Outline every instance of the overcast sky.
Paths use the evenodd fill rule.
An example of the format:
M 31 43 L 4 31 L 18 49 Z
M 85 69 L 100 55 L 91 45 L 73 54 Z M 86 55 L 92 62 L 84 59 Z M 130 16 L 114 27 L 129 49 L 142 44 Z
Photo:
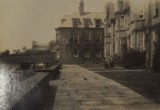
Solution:
M 71 12 L 76 12 L 78 11 L 79 3 L 80 0 L 0 0 L 0 49 L 1 51 L 7 49 L 13 50 L 14 49 L 20 49 L 24 46 L 28 47 L 26 48 L 31 48 L 32 42 L 33 40 L 37 40 L 38 42 L 45 43 L 49 42 L 51 40 L 55 39 L 55 28 L 59 26 L 60 22 L 60 19 L 65 15 L 73 13 Z M 100 12 L 104 12 L 105 3 L 109 0 L 84 0 L 85 4 L 85 11 Z

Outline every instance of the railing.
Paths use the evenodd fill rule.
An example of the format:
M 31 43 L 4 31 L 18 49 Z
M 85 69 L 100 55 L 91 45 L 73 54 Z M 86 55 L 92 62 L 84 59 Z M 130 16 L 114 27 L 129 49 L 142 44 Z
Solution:
M 50 67 L 50 68 L 43 70 L 35 70 L 36 74 L 22 82 L 18 85 L 14 85 L 17 87 L 14 87 L 16 91 L 11 92 L 9 95 L 8 101 L 7 102 L 9 103 L 5 110 L 38 110 L 44 106 L 45 100 L 45 95 L 49 89 L 49 81 L 50 79 L 54 79 L 59 72 L 59 70 L 61 66 L 61 64 L 58 64 L 58 65 Z

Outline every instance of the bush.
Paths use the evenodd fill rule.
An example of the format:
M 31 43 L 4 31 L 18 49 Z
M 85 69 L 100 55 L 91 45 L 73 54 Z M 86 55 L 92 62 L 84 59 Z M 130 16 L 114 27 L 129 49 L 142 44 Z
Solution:
M 10 55 L 10 51 L 8 50 L 4 50 L 6 51 L 1 52 L 0 56 L 9 56 Z
M 145 67 L 146 53 L 145 51 L 139 51 L 133 50 L 129 50 L 126 52 L 125 53 L 123 56 L 123 67 L 126 68 L 131 68 L 129 69 L 136 68 L 144 68 Z
M 117 55 L 114 55 L 113 60 L 114 58 L 114 65 L 121 67 L 123 66 L 123 58 Z
M 160 32 L 158 31 L 157 30 L 158 38 L 158 39 L 155 46 L 155 51 L 153 59 L 153 71 L 156 72 L 160 72 Z

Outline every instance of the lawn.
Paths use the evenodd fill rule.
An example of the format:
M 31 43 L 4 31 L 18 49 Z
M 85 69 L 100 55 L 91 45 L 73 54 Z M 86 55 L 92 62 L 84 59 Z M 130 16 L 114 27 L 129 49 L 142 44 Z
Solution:
M 102 68 L 87 68 L 89 69 L 96 72 L 96 73 L 113 80 L 135 91 L 143 96 L 148 98 L 156 103 L 160 104 L 160 73 L 156 73 L 150 72 L 148 73 L 144 71 L 136 71 L 132 70 L 122 71 L 125 69 L 120 69 L 115 71 L 109 70 L 105 70 Z

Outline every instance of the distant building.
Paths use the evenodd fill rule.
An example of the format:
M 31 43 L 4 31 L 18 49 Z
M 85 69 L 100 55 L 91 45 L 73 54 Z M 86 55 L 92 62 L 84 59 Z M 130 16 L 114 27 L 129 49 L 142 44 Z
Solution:
M 85 12 L 84 9 L 84 4 L 83 0 L 80 1 L 79 12 L 76 12 L 71 15 L 65 15 L 61 20 L 61 26 L 57 28 L 56 29 L 56 35 L 57 41 L 60 47 L 60 60 L 66 63 L 99 63 L 103 60 L 104 56 L 104 38 L 105 18 L 105 13 L 101 12 Z
M 32 50 L 43 51 L 49 50 L 49 44 L 47 43 L 40 43 L 37 41 L 32 41 Z

